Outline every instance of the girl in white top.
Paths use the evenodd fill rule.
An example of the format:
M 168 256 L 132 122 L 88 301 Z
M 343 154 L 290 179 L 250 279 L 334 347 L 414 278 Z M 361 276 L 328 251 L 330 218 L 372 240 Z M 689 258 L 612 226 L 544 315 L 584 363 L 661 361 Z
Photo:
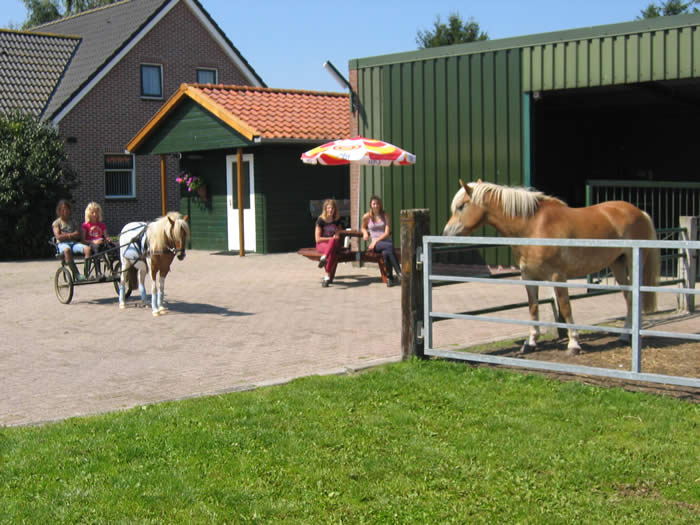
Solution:
M 370 210 L 362 217 L 362 227 L 363 239 L 370 242 L 368 249 L 381 253 L 384 259 L 387 272 L 387 286 L 391 287 L 395 283 L 399 282 L 401 275 L 400 266 L 396 255 L 391 237 L 391 233 L 390 220 L 388 214 L 384 211 L 382 201 L 380 197 L 373 195 L 370 200 Z

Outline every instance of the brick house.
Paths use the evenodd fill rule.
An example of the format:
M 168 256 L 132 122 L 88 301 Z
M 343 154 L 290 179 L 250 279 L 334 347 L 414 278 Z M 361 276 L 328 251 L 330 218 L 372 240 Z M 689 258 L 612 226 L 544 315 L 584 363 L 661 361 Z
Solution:
M 168 177 L 163 192 L 161 188 L 161 158 L 127 154 L 123 148 L 183 82 L 220 83 L 265 87 L 263 80 L 246 61 L 197 0 L 126 0 L 33 28 L 26 32 L 0 31 L 0 67 L 25 71 L 10 82 L 0 82 L 0 111 L 22 109 L 54 124 L 65 141 L 69 161 L 81 184 L 74 193 L 74 212 L 77 219 L 88 202 L 94 200 L 102 204 L 110 233 L 117 233 L 124 224 L 132 220 L 150 220 L 161 214 L 162 208 L 177 209 L 179 205 L 179 188 L 174 179 L 179 170 L 179 159 L 173 155 L 163 156 Z M 31 50 L 34 57 L 24 70 L 17 65 L 26 50 Z M 26 89 L 15 89 L 18 83 Z

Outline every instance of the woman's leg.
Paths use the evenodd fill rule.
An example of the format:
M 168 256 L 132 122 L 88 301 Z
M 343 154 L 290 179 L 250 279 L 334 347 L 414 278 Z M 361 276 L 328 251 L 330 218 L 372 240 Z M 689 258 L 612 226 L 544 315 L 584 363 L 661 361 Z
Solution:
M 392 280 L 394 269 L 398 277 L 400 274 L 400 269 L 396 255 L 391 241 L 379 241 L 375 246 L 375 250 L 382 254 L 384 259 L 387 271 L 387 278 Z

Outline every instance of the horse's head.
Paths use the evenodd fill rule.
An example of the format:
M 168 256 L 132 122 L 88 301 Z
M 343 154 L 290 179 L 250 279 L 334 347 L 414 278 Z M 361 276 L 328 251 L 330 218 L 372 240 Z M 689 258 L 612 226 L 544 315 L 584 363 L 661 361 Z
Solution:
M 471 234 L 473 230 L 482 225 L 485 219 L 486 209 L 483 207 L 474 203 L 472 197 L 475 185 L 482 182 L 480 178 L 476 183 L 465 184 L 460 178 L 461 187 L 455 195 L 452 202 L 451 207 L 452 215 L 445 226 L 443 231 L 443 235 L 448 236 L 466 236 Z
M 178 260 L 183 260 L 186 255 L 186 242 L 190 235 L 189 225 L 187 223 L 188 216 L 182 217 L 180 215 L 172 216 L 169 214 L 167 218 L 170 224 L 170 238 L 172 239 L 172 243 L 171 251 L 177 256 Z

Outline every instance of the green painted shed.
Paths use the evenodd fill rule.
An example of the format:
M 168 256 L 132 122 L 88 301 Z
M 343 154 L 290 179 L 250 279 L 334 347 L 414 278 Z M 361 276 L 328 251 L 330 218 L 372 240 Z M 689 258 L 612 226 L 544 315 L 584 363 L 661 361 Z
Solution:
M 461 178 L 467 182 L 479 178 L 500 184 L 531 186 L 564 199 L 572 206 L 585 205 L 586 181 L 610 179 L 636 181 L 699 181 L 696 122 L 700 122 L 700 13 L 450 46 L 350 60 L 350 81 L 361 105 L 355 125 L 361 135 L 379 137 L 414 152 L 418 159 L 415 166 L 389 169 L 363 168 L 358 186 L 363 209 L 371 193 L 380 193 L 398 225 L 400 209 L 423 208 L 431 209 L 431 233 L 439 235 L 449 215 L 449 204 Z
M 197 176 L 205 182 L 204 192 L 188 192 L 185 185 L 181 185 L 180 211 L 189 216 L 193 249 L 266 253 L 294 251 L 314 244 L 314 226 L 313 203 L 328 198 L 348 201 L 350 196 L 348 167 L 322 167 L 305 165 L 299 158 L 304 151 L 331 140 L 350 136 L 350 103 L 348 94 L 219 85 L 183 84 L 128 144 L 125 151 L 139 155 L 176 155 L 180 160 L 180 172 L 171 174 L 161 173 L 162 182 L 167 177 Z M 238 173 L 241 177 L 240 193 L 243 206 L 239 208 Z M 241 221 L 243 225 L 243 250 L 241 250 Z

